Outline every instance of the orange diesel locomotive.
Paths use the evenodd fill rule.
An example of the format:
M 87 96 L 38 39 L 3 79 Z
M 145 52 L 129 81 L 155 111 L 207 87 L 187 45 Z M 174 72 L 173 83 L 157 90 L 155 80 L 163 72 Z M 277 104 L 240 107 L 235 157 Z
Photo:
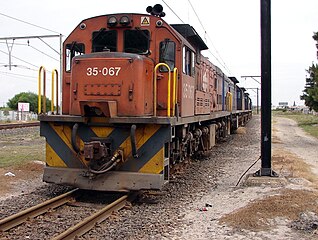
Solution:
M 211 150 L 219 138 L 226 137 L 232 130 L 245 123 L 251 116 L 251 104 L 248 95 L 238 86 L 236 78 L 229 78 L 206 58 L 201 55 L 201 51 L 209 49 L 192 26 L 185 24 L 170 25 L 163 20 L 162 6 L 158 4 L 147 8 L 148 14 L 111 14 L 90 18 L 82 21 L 65 40 L 63 47 L 62 109 L 61 114 L 47 114 L 43 112 L 39 117 L 41 124 L 41 135 L 46 138 L 46 166 L 44 170 L 44 181 L 87 189 L 114 191 L 124 191 L 144 189 L 160 189 L 169 179 L 169 171 L 172 165 L 196 153 L 205 153 Z

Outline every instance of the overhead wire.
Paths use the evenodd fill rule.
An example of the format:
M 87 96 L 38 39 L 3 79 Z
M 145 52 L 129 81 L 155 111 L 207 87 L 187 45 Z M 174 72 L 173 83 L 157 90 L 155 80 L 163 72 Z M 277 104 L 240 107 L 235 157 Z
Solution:
M 14 45 L 24 46 L 28 46 L 28 44 L 14 43 Z M 5 42 L 0 42 L 0 44 L 8 44 Z
M 25 69 L 34 71 L 38 71 L 36 70 L 23 65 L 11 64 L 11 67 L 13 67 Z M 9 64 L 3 64 L 1 65 L 0 64 L 0 68 L 2 66 L 3 67 L 9 67 Z
M 227 66 L 223 59 L 222 58 L 220 54 L 213 43 L 213 42 L 205 28 L 201 20 L 193 6 L 190 0 L 188 0 L 189 3 L 200 24 L 204 31 L 206 36 L 207 36 L 208 39 L 211 43 L 214 49 L 218 56 L 219 56 L 220 60 L 213 54 L 212 53 L 209 49 L 209 54 L 210 52 L 222 66 L 223 68 L 231 74 L 232 74 L 230 70 Z
M 209 41 L 214 49 L 214 50 L 219 57 L 218 57 L 214 54 L 213 53 L 209 48 L 208 51 L 215 59 L 224 69 L 225 70 L 230 74 L 232 74 L 230 70 L 227 66 L 226 64 L 222 58 L 220 54 L 213 43 L 202 22 L 192 4 L 190 1 L 191 0 L 188 0 L 189 3 L 193 11 L 198 19 L 199 22 L 204 31 L 206 36 L 207 36 Z M 169 5 L 166 1 L 162 0 L 162 1 L 170 10 L 183 24 L 184 22 L 177 14 Z
M 22 77 L 35 79 L 37 82 L 37 77 L 36 76 L 32 76 L 20 74 L 12 73 L 8 72 L 0 71 L 0 74 L 5 75 L 10 75 Z
M 60 52 L 59 52 L 52 47 L 41 38 L 38 39 L 41 41 L 55 52 L 59 55 L 60 55 Z
M 31 76 L 21 74 L 17 74 L 11 73 L 0 71 L 0 75 L 1 75 L 12 78 L 17 79 L 24 81 L 32 82 L 32 83 L 36 84 L 37 82 L 38 81 L 36 76 L 33 77 Z
M 183 24 L 184 22 L 175 12 L 164 0 L 161 1 L 170 9 L 170 10 Z
M 12 58 L 14 58 L 25 63 L 37 68 L 39 68 L 39 66 L 37 66 L 31 63 L 19 58 L 12 55 L 11 54 Z M 0 51 L 0 52 L 5 53 L 3 54 L 9 55 L 9 54 L 1 50 Z
M 11 19 L 21 22 L 25 24 L 27 24 L 41 29 L 46 30 L 51 32 L 60 34 L 59 32 L 43 27 L 40 26 L 23 20 L 7 15 L 0 12 L 0 15 L 4 16 Z M 34 47 L 29 45 L 30 44 L 23 44 L 13 43 L 16 45 L 25 45 L 30 46 L 30 47 L 46 56 L 51 58 L 57 61 L 61 61 L 49 55 L 38 49 Z M 38 39 L 42 41 L 42 42 L 54 51 L 60 55 L 61 54 L 57 51 L 47 43 L 43 40 L 40 38 Z M 36 66 L 23 60 L 15 57 L 17 59 L 33 66 Z M 3 51 L 0 50 L 2 53 Z M 8 44 L 5 42 L 4 42 L 4 43 Z M 2 41 L 1 43 L 3 43 Z
M 32 26 L 35 27 L 48 31 L 55 33 L 60 34 L 59 32 L 43 27 L 40 26 L 26 21 L 20 19 L 4 14 L 0 12 L 0 15 L 4 16 L 11 19 L 24 23 Z
M 44 55 L 48 57 L 57 61 L 61 61 L 60 60 L 55 58 L 44 52 L 40 50 L 35 47 L 30 45 L 29 41 L 29 39 L 27 44 L 18 43 L 14 43 L 14 45 L 23 46 L 28 46 L 39 52 Z M 38 39 L 40 40 L 46 45 L 58 54 L 60 55 L 60 53 L 47 43 L 39 37 Z M 7 44 L 7 42 L 0 42 L 0 44 Z
M 29 45 L 31 48 L 35 50 L 48 57 L 59 62 L 60 60 L 53 57 L 47 54 L 33 46 Z

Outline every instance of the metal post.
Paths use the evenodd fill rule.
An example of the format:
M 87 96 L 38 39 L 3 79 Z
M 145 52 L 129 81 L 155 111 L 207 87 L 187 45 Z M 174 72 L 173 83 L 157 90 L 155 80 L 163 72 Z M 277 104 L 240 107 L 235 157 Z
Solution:
M 259 114 L 259 88 L 257 88 L 257 114 Z
M 13 38 L 12 43 L 10 47 L 7 40 L 6 39 L 6 43 L 9 55 L 9 69 L 11 72 L 12 66 L 12 53 L 11 55 L 12 51 L 12 50 L 15 38 L 14 40 Z
M 63 72 L 63 43 L 62 36 L 64 35 L 60 34 L 59 36 L 60 40 L 60 81 L 58 85 L 57 83 L 57 90 L 56 90 L 58 93 L 58 86 L 60 86 L 60 95 L 59 93 L 60 99 L 60 103 L 58 104 L 58 98 L 57 101 L 57 105 L 58 105 L 57 108 L 58 108 L 59 105 L 60 109 L 57 109 L 57 113 L 60 112 L 61 115 L 62 113 L 62 88 Z
M 260 176 L 278 176 L 272 169 L 271 162 L 271 7 L 270 0 L 261 0 L 261 168 L 256 174 Z

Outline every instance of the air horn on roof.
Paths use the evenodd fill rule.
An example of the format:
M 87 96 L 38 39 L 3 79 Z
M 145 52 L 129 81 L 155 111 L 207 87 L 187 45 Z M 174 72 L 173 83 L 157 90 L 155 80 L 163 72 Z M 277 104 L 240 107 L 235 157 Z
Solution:
M 146 9 L 147 12 L 154 16 L 163 17 L 166 15 L 163 11 L 163 9 L 162 5 L 158 4 L 157 4 L 155 5 L 153 6 L 155 7 L 148 6 Z

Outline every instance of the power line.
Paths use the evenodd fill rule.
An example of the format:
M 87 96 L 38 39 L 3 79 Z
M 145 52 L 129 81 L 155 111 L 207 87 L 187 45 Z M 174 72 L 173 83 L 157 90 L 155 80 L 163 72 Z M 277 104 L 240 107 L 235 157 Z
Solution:
M 35 69 L 32 69 L 26 66 L 22 65 L 11 64 L 12 67 L 20 68 L 29 70 L 36 71 Z M 11 65 L 7 64 L 3 64 L 1 65 L 0 66 L 6 67 L 9 67 Z
M 230 70 L 227 66 L 226 63 L 225 63 L 217 49 L 213 43 L 209 35 L 207 34 L 206 34 L 208 39 L 211 43 L 218 56 L 219 56 L 224 65 L 224 67 L 220 61 L 217 61 L 231 74 L 232 74 Z
M 204 26 L 201 21 L 193 6 L 190 1 L 191 0 L 188 0 L 188 1 L 190 5 L 198 20 L 201 25 L 201 26 L 205 32 L 205 35 L 207 33 L 204 27 Z
M 37 84 L 37 80 L 36 77 L 26 76 L 28 75 L 17 74 L 9 73 L 0 71 L 0 75 L 6 76 L 7 77 L 16 79 L 29 82 L 34 83 L 32 84 Z M 32 79 L 29 78 L 34 78 Z
M 164 0 L 161 1 L 170 9 L 170 10 L 183 24 L 184 22 L 174 11 Z
M 47 43 L 41 38 L 44 37 L 52 37 L 61 36 L 59 35 L 47 35 L 45 36 L 30 36 L 18 37 L 0 38 L 1 39 L 9 39 L 13 39 L 13 41 L 17 39 L 22 39 L 37 38 L 41 41 L 47 46 L 60 55 L 60 53 Z M 16 43 L 12 43 L 12 45 L 24 46 L 28 46 L 39 52 L 44 55 L 53 59 L 57 61 L 61 61 L 58 59 L 57 59 L 42 51 L 33 46 L 31 46 L 29 41 L 28 39 L 27 44 Z M 7 42 L 0 42 L 0 44 L 7 44 L 8 46 L 7 40 L 5 41 Z
M 60 34 L 58 32 L 51 30 L 47 28 L 42 27 L 28 22 L 23 20 L 17 19 L 19 18 L 12 17 L 2 13 L 0 13 L 0 15 L 4 16 L 11 19 L 24 23 L 38 28 L 52 32 Z
M 34 67 L 38 68 L 40 67 L 33 64 L 19 58 L 14 56 L 11 56 L 14 58 L 21 61 Z M 1 50 L 0 51 L 0 52 L 5 53 L 3 54 L 9 55 L 9 54 Z
M 38 39 L 41 41 L 55 52 L 59 55 L 60 55 L 60 52 L 59 52 L 52 47 L 41 38 Z
M 50 58 L 59 62 L 60 60 L 55 58 L 51 56 L 36 48 L 30 45 L 29 44 L 30 47 L 44 55 Z
M 32 76 L 20 74 L 11 73 L 7 72 L 0 71 L 0 74 L 5 75 L 10 75 L 22 77 L 35 79 L 37 82 L 37 77 L 36 76 Z
M 11 48 L 12 49 L 13 44 L 16 39 L 25 39 L 38 38 L 36 39 L 44 38 L 48 38 L 59 37 L 60 39 L 60 51 L 62 48 L 62 34 L 58 34 L 60 35 L 50 35 L 34 36 L 10 37 L 4 37 L 0 38 L 0 40 L 6 40 L 7 45 L 9 53 L 10 54 L 5 53 L 5 54 L 9 55 L 9 68 L 11 71 L 11 52 L 9 46 L 7 42 L 7 40 L 13 40 Z M 42 53 L 43 54 L 48 56 L 54 59 L 55 60 L 54 58 L 39 50 L 34 48 L 36 50 Z M 36 66 L 23 60 L 19 59 L 19 60 L 24 62 L 33 66 Z M 61 61 L 62 55 L 60 52 L 60 63 Z M 60 66 L 60 72 L 62 72 L 61 65 Z M 0 50 L 0 51 L 4 53 L 3 51 Z M 29 46 L 29 42 L 28 40 L 28 44 Z
M 24 46 L 28 46 L 28 44 L 14 43 L 14 45 Z M 5 42 L 0 42 L 0 44 L 8 44 Z
M 189 3 L 199 22 L 204 31 L 206 36 L 207 36 L 208 39 L 211 43 L 213 47 L 220 59 L 220 60 L 214 56 L 211 52 L 212 51 L 209 51 L 216 59 L 224 68 L 226 70 L 231 74 L 232 74 L 230 70 L 227 66 L 223 59 L 222 58 L 220 54 L 213 43 L 213 42 L 210 37 L 205 28 L 201 20 L 193 6 L 190 0 L 188 0 Z M 220 61 L 221 59 L 222 63 Z

